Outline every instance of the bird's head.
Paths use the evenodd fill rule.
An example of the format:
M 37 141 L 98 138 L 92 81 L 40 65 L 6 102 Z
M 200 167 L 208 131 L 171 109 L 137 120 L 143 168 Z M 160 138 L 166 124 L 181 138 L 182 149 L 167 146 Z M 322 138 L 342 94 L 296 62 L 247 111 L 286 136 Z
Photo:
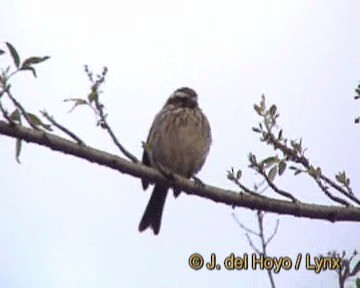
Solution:
M 183 87 L 174 91 L 170 96 L 165 105 L 172 105 L 176 107 L 180 107 L 195 108 L 198 106 L 197 97 L 198 99 L 197 93 L 192 89 L 187 87 Z

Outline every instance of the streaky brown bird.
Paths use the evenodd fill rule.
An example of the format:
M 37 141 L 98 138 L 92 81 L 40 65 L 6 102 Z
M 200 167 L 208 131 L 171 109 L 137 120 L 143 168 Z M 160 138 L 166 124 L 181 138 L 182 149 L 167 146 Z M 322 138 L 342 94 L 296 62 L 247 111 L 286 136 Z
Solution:
M 211 130 L 208 119 L 199 107 L 198 102 L 198 95 L 193 89 L 186 87 L 182 87 L 172 93 L 159 113 L 156 115 L 149 132 L 146 145 L 148 149 L 144 149 L 142 163 L 148 166 L 156 168 L 164 168 L 165 171 L 176 173 L 184 177 L 189 178 L 193 176 L 201 169 L 204 164 L 208 154 L 212 140 L 211 134 Z M 161 223 L 162 215 L 167 194 L 170 187 L 164 184 L 155 184 L 153 191 L 142 218 L 139 225 L 139 231 L 141 232 L 148 228 L 152 229 L 155 235 L 159 234 Z M 145 191 L 150 184 L 149 181 L 142 179 L 142 185 Z M 174 196 L 177 197 L 181 191 L 174 189 Z

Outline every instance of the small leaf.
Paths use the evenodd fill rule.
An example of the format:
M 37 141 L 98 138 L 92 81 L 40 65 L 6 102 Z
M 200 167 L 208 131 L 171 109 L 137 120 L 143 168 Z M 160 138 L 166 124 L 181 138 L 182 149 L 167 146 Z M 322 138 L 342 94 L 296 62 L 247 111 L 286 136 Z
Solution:
M 319 168 L 316 169 L 312 166 L 310 166 L 310 168 L 308 170 L 309 175 L 316 179 L 319 177 Z
M 266 95 L 262 94 L 260 104 L 260 106 L 263 112 L 265 109 L 265 96 Z
M 36 71 L 33 67 L 29 66 L 26 66 L 28 67 L 22 67 L 18 70 L 27 71 L 31 71 L 36 79 L 37 77 Z
M 269 110 L 270 115 L 273 116 L 274 116 L 277 110 L 277 109 L 276 105 L 272 105 Z
M 335 177 L 338 182 L 342 184 L 345 184 L 346 182 L 346 176 L 344 170 L 343 172 L 339 172 Z
M 95 90 L 93 91 L 91 93 L 90 92 L 88 96 L 88 100 L 91 104 L 98 96 L 97 90 L 96 92 Z
M 298 175 L 299 174 L 304 172 L 304 171 L 295 166 L 290 166 L 289 168 L 290 170 L 294 170 L 295 172 L 294 171 L 294 176 Z
M 290 143 L 292 147 L 296 152 L 301 153 L 301 148 L 302 150 L 301 146 L 301 142 L 299 143 L 295 142 L 297 141 L 291 140 Z
M 86 104 L 86 100 L 85 100 L 81 98 L 67 98 L 69 99 L 64 99 L 64 102 L 77 102 L 81 103 L 79 102 L 85 102 L 82 104 Z
M 273 182 L 277 173 L 277 166 L 273 166 L 269 172 L 268 175 L 269 180 L 272 182 Z
M 257 133 L 261 133 L 261 130 L 259 128 L 253 127 L 252 126 L 252 130 Z
M 360 278 L 357 278 L 356 281 L 356 288 L 360 288 Z
M 227 177 L 229 180 L 234 180 L 234 175 L 229 172 L 231 171 L 226 171 L 228 172 Z
M 6 42 L 6 44 L 8 48 L 13 59 L 14 63 L 17 68 L 19 68 L 20 62 L 20 58 L 16 50 L 13 45 L 8 42 Z
M 142 146 L 145 151 L 146 152 L 150 154 L 152 149 L 152 145 L 150 143 L 142 142 Z M 233 167 L 232 170 L 233 172 Z
M 236 174 L 236 179 L 239 180 L 240 179 L 242 175 L 242 171 L 240 170 L 238 170 Z
M 10 119 L 14 120 L 16 122 L 20 122 L 20 114 L 18 109 L 15 109 L 10 115 Z
M 262 163 L 268 166 L 273 165 L 271 164 L 277 163 L 279 159 L 278 158 L 277 156 L 271 156 L 267 158 L 263 160 L 262 159 Z
M 2 55 L 6 52 L 4 50 L 0 49 L 0 55 Z
M 282 140 L 282 138 L 283 130 L 281 129 L 278 134 L 278 140 Z
M 27 67 L 31 65 L 40 63 L 45 61 L 49 59 L 51 57 L 49 56 L 46 56 L 42 57 L 32 57 L 28 58 L 22 63 L 22 67 Z
M 284 172 L 286 168 L 287 165 L 285 161 L 280 161 L 278 167 L 279 165 L 279 176 L 281 176 Z
M 34 114 L 30 113 L 27 113 L 28 118 L 29 118 L 33 125 L 38 126 L 42 126 L 43 123 L 42 122 L 39 118 L 39 117 Z
M 254 154 L 250 153 L 249 152 L 248 158 L 251 165 L 253 165 L 257 163 L 256 156 Z
M 30 113 L 27 113 L 28 118 L 29 118 L 33 125 L 37 126 L 36 127 L 40 126 L 49 131 L 52 131 L 52 129 L 50 125 L 43 123 L 39 117 L 34 114 Z
M 360 84 L 355 90 L 355 91 L 359 96 L 360 94 Z
M 16 160 L 20 165 L 21 163 L 19 158 L 21 151 L 22 143 L 22 139 L 18 138 L 16 140 Z
M 256 104 L 254 104 L 254 106 L 253 106 L 255 111 L 259 114 L 257 115 L 261 115 L 262 113 L 262 109 L 260 108 L 261 107 Z
M 300 170 L 298 170 L 294 172 L 294 176 L 296 176 L 300 174 L 301 173 L 303 172 Z
M 73 107 L 68 111 L 71 112 L 78 106 L 81 105 L 89 104 L 88 103 L 86 100 L 79 98 L 71 98 L 69 99 L 65 99 L 64 102 L 74 102 L 74 103 Z

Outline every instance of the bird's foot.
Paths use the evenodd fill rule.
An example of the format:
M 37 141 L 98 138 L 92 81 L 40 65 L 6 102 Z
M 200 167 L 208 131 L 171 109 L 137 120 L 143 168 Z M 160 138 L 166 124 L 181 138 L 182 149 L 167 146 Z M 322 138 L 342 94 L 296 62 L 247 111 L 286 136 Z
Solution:
M 197 177 L 196 176 L 192 176 L 192 177 L 194 181 L 195 185 L 200 185 L 198 186 L 204 187 L 205 185 L 203 181 Z
M 175 177 L 173 173 L 168 169 L 159 164 L 160 163 L 155 163 L 156 165 L 156 167 L 162 175 L 170 181 L 175 181 Z

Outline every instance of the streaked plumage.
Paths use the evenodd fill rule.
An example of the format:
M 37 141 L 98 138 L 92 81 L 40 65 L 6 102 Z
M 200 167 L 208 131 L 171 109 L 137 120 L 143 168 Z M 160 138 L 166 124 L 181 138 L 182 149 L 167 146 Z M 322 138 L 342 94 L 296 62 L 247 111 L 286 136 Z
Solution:
M 149 154 L 144 150 L 142 162 L 147 166 L 156 167 L 156 162 L 167 170 L 189 178 L 196 174 L 202 167 L 206 159 L 211 143 L 211 129 L 207 118 L 202 112 L 197 103 L 197 95 L 195 91 L 187 87 L 183 87 L 176 90 L 169 98 L 160 112 L 156 115 L 150 130 L 147 142 L 150 152 Z M 162 213 L 169 187 L 162 184 L 156 184 L 139 226 L 140 232 L 149 227 L 153 229 L 155 235 L 159 233 L 161 223 Z M 143 189 L 147 189 L 150 183 L 146 180 L 142 180 Z M 174 191 L 174 195 L 177 196 L 181 191 Z

